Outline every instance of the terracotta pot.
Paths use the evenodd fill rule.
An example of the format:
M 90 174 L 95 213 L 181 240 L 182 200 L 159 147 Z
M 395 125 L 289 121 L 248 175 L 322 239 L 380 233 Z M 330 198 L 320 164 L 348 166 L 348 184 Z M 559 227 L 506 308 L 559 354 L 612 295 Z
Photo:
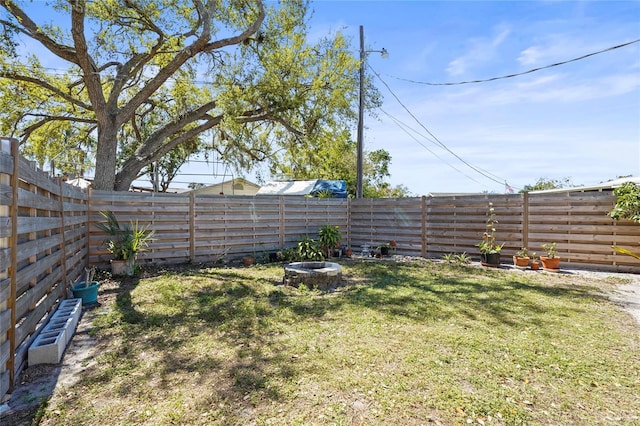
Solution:
M 499 267 L 500 265 L 500 253 L 481 253 L 481 263 L 483 266 L 492 267 Z
M 560 259 L 559 257 L 555 257 L 553 258 L 541 256 L 540 259 L 541 262 L 544 270 L 554 272 L 558 272 L 559 270 Z
M 532 271 L 533 270 L 539 270 L 539 261 L 532 261 L 530 266 L 531 266 Z
M 525 267 L 529 266 L 530 259 L 531 258 L 527 257 L 515 256 L 514 254 L 513 259 L 514 265 L 517 267 L 522 267 L 527 268 Z
M 255 257 L 253 256 L 244 256 L 243 259 L 243 264 L 246 266 L 251 266 L 255 261 Z
M 346 250 L 346 255 L 347 257 L 351 257 L 353 253 L 352 248 L 351 250 L 350 248 Z

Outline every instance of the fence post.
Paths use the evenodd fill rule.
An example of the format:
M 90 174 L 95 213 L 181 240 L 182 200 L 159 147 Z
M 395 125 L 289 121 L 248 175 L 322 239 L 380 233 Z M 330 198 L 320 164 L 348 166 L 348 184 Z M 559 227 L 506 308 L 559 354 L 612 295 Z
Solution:
M 285 212 L 284 198 L 282 195 L 278 197 L 279 205 L 279 247 L 284 247 L 285 241 Z
M 16 332 L 17 315 L 16 311 L 17 289 L 17 265 L 18 223 L 18 183 L 20 159 L 19 150 L 19 142 L 15 139 L 11 139 L 11 155 L 13 159 L 13 172 L 11 177 L 12 199 L 10 213 L 12 226 L 11 231 L 10 246 L 16 247 L 11 252 L 11 267 L 10 265 L 11 293 L 10 297 L 11 315 L 10 344 L 10 359 L 8 365 L 10 377 L 10 389 L 13 389 L 15 382 L 15 368 Z
M 195 195 L 194 191 L 190 191 L 189 194 L 189 258 L 192 263 L 195 261 L 195 243 L 196 245 L 195 236 Z
M 350 249 L 352 245 L 351 240 L 351 222 L 352 224 L 351 215 L 351 210 L 352 200 L 351 198 L 347 198 L 347 207 L 346 216 L 347 222 L 346 226 L 347 236 L 347 243 L 346 247 Z
M 426 196 L 422 196 L 421 199 L 421 256 L 426 258 L 427 250 L 427 215 Z
M 66 292 L 70 284 L 67 281 L 67 255 L 66 248 L 67 244 L 65 236 L 65 230 L 66 226 L 65 221 L 64 196 L 64 191 L 62 178 L 58 178 L 59 188 L 59 197 L 60 219 L 61 248 L 62 252 L 62 278 L 63 286 Z
M 529 233 L 528 229 L 529 227 L 529 194 L 525 191 L 523 194 L 523 214 L 522 218 L 523 222 L 522 239 L 522 243 L 521 247 L 525 247 L 529 248 L 529 237 L 528 239 Z
M 7 298 L 0 298 L 0 323 L 2 332 L 0 336 L 0 359 L 4 359 L 6 353 L 8 357 L 0 366 L 0 401 L 7 391 L 13 386 L 14 354 L 15 341 L 13 337 L 15 333 L 15 280 L 10 279 L 9 284 L 9 295 L 4 292 L 0 292 L 0 297 L 5 294 Z M 9 154 L 13 152 L 11 139 L 2 138 L 0 141 L 0 150 L 4 153 Z M 2 204 L 0 207 L 0 219 L 9 220 L 12 212 L 9 204 Z M 11 175 L 2 173 L 0 176 L 0 185 L 9 187 L 11 183 Z M 0 249 L 6 249 L 10 247 L 10 242 L 8 237 L 0 238 Z M 9 277 L 9 269 L 4 269 L 0 271 L 0 280 L 3 281 Z M 10 323 L 6 329 L 7 322 Z M 2 199 L 8 198 L 3 196 Z M 5 321 L 8 317 L 9 321 Z

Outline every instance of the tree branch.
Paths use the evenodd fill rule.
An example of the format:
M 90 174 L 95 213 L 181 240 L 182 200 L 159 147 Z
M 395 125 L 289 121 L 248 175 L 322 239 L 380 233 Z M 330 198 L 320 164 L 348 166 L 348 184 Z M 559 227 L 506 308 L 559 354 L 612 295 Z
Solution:
M 228 46 L 241 43 L 241 42 L 257 32 L 265 18 L 265 13 L 264 6 L 261 0 L 258 3 L 259 13 L 254 23 L 239 35 L 208 43 L 210 36 L 210 12 L 203 7 L 199 9 L 203 15 L 203 33 L 191 44 L 185 47 L 156 74 L 126 105 L 121 108 L 121 114 L 118 124 L 121 124 L 129 119 L 136 109 L 160 87 L 188 60 L 194 57 L 201 52 L 208 52 Z
M 93 110 L 98 118 L 98 122 L 102 122 L 106 121 L 106 116 L 116 111 L 109 111 L 105 108 L 106 104 L 105 97 L 102 88 L 101 80 L 98 68 L 95 64 L 89 53 L 84 31 L 85 27 L 84 23 L 85 13 L 85 0 L 68 0 L 72 4 L 71 11 L 72 23 L 71 32 L 76 50 L 76 62 L 83 72 L 87 90 L 93 106 Z
M 0 0 L 0 4 L 12 15 L 18 20 L 19 24 L 7 23 L 11 25 L 19 31 L 38 41 L 54 54 L 61 58 L 74 64 L 78 64 L 75 54 L 75 51 L 72 47 L 63 45 L 56 42 L 41 31 L 37 24 L 12 0 Z
M 34 84 L 44 89 L 49 91 L 53 94 L 61 97 L 65 100 L 75 105 L 88 111 L 93 111 L 92 106 L 83 102 L 64 92 L 58 88 L 43 80 L 33 77 L 6 71 L 0 71 L 0 77 Z
M 95 123 L 95 120 L 87 119 L 78 119 L 77 117 L 55 116 L 35 114 L 25 114 L 37 117 L 42 117 L 42 119 L 22 130 L 22 136 L 28 138 L 33 132 L 49 122 L 60 121 L 68 121 L 90 123 Z

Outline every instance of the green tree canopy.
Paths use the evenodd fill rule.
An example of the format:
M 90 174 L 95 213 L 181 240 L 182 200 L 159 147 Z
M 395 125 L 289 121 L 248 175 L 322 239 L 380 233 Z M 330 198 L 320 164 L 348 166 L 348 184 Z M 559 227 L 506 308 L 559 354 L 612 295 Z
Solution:
M 345 131 L 339 135 L 320 139 L 315 150 L 309 150 L 297 145 L 291 145 L 277 154 L 277 161 L 272 162 L 270 170 L 272 175 L 280 178 L 301 180 L 312 179 L 345 180 L 349 196 L 355 197 L 357 183 L 356 156 L 357 149 L 356 142 L 352 141 L 349 132 Z M 403 186 L 392 187 L 387 181 L 390 176 L 389 168 L 392 158 L 386 150 L 381 149 L 371 152 L 365 151 L 363 177 L 363 194 L 364 198 L 404 197 L 409 195 L 409 191 Z
M 268 3 L 258 0 L 53 0 L 35 5 L 14 0 L 0 0 L 6 12 L 0 21 L 3 32 L 0 42 L 0 87 L 1 99 L 0 128 L 6 134 L 21 138 L 23 152 L 44 161 L 72 148 L 95 152 L 95 189 L 127 190 L 134 179 L 151 171 L 148 167 L 178 147 L 183 147 L 174 160 L 187 152 L 196 152 L 203 132 L 214 131 L 214 151 L 239 170 L 249 170 L 259 161 L 275 162 L 278 150 L 310 149 L 344 133 L 355 118 L 358 61 L 350 52 L 347 40 L 339 33 L 311 43 L 307 40 L 306 22 L 307 2 L 302 0 Z M 66 65 L 62 71 L 50 72 L 37 57 L 22 54 L 17 43 L 25 38 L 37 43 Z M 72 139 L 65 137 L 63 129 L 72 129 Z M 32 12 L 37 6 L 39 23 Z
M 552 179 L 541 177 L 535 184 L 531 185 L 526 185 L 518 192 L 525 192 L 555 189 L 569 187 L 575 186 L 574 185 L 569 177 L 562 179 Z
M 608 213 L 615 220 L 626 219 L 640 224 L 640 186 L 633 182 L 626 182 L 614 189 L 613 193 L 617 198 L 616 206 Z

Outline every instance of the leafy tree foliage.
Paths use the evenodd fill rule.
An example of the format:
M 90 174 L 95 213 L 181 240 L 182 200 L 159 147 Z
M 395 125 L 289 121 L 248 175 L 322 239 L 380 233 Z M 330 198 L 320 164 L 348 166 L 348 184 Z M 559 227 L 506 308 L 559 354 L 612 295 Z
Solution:
M 202 183 L 198 183 L 192 182 L 193 183 L 189 183 L 188 186 L 189 189 L 195 189 L 204 188 L 206 185 Z
M 623 219 L 630 220 L 637 223 L 640 223 L 640 186 L 639 186 L 633 182 L 626 182 L 619 187 L 614 189 L 614 194 L 617 198 L 616 206 L 608 213 L 615 220 L 619 220 Z M 631 251 L 619 246 L 612 246 L 613 249 L 622 254 L 628 255 L 640 260 L 640 253 Z
M 297 145 L 292 145 L 278 154 L 278 159 L 272 163 L 270 172 L 274 176 L 282 178 L 299 180 L 312 179 L 345 180 L 349 196 L 355 197 L 357 184 L 356 156 L 357 148 L 356 143 L 350 139 L 350 134 L 344 131 L 338 137 L 322 139 L 314 150 L 307 150 Z M 381 149 L 371 152 L 365 152 L 363 172 L 363 197 L 368 198 L 395 197 L 404 197 L 409 195 L 409 191 L 403 186 L 392 187 L 386 180 L 390 177 L 389 168 L 392 158 L 386 150 Z
M 127 190 L 134 179 L 146 173 L 157 175 L 154 164 L 165 168 L 164 183 L 183 158 L 199 150 L 203 132 L 214 131 L 214 150 L 238 170 L 249 170 L 261 161 L 275 162 L 279 150 L 310 152 L 343 135 L 354 118 L 358 62 L 340 32 L 311 44 L 307 41 L 305 16 L 309 5 L 303 0 L 269 3 L 258 0 L 55 0 L 37 3 L 39 23 L 24 1 L 0 0 L 6 12 L 0 21 L 3 33 L 0 39 L 0 131 L 22 139 L 24 153 L 45 161 L 72 149 L 95 152 L 95 189 Z M 65 64 L 64 71 L 50 72 L 37 57 L 21 54 L 17 43 L 24 38 L 36 43 Z
M 615 220 L 627 219 L 640 224 L 640 186 L 633 182 L 627 182 L 614 189 L 613 193 L 617 198 L 616 206 L 608 213 Z
M 533 185 L 526 185 L 519 192 L 525 192 L 555 189 L 569 187 L 575 186 L 574 185 L 569 177 L 562 179 L 551 179 L 542 177 Z

